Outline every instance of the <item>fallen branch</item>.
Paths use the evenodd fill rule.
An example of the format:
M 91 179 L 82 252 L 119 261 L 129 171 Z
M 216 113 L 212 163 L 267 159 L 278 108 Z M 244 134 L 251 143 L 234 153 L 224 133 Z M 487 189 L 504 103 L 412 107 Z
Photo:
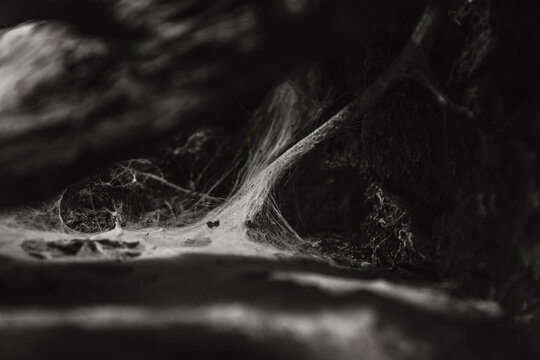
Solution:
M 373 107 L 382 96 L 398 81 L 415 72 L 425 64 L 424 55 L 435 37 L 438 26 L 445 12 L 445 7 L 439 3 L 434 3 L 426 8 L 408 43 L 402 52 L 394 61 L 360 96 L 350 103 L 322 125 L 288 149 L 262 171 L 248 176 L 238 191 L 222 206 L 210 213 L 202 223 L 208 219 L 218 219 L 234 228 L 240 228 L 247 227 L 250 231 L 250 238 L 263 237 L 259 241 L 289 247 L 292 238 L 292 248 L 303 241 L 282 216 L 277 205 L 273 200 L 271 192 L 286 172 L 307 154 L 332 137 L 345 125 L 359 119 L 361 115 Z M 264 233 L 249 228 L 261 221 L 272 223 L 264 228 Z
M 282 154 L 260 174 L 260 178 L 266 178 L 269 184 L 275 184 L 281 176 L 304 156 L 316 148 L 320 144 L 334 136 L 346 124 L 358 120 L 360 116 L 373 107 L 382 96 L 398 81 L 425 70 L 425 55 L 434 39 L 439 24 L 444 14 L 445 6 L 439 2 L 427 6 L 408 42 L 404 49 L 387 70 L 383 73 L 359 96 L 322 125 Z

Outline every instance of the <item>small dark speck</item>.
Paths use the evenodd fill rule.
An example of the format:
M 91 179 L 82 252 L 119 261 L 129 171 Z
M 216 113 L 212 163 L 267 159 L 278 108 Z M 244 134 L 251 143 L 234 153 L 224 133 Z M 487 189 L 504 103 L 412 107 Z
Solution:
M 218 227 L 220 225 L 220 221 L 218 220 L 214 220 L 216 221 L 211 221 L 207 222 L 207 226 L 211 229 Z

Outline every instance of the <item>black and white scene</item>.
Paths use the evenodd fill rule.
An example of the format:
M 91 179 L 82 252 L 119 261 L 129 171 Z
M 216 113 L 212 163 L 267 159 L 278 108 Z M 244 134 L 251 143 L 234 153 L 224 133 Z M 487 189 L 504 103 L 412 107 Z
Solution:
M 167 360 L 172 359 L 419 360 L 540 360 L 540 1 L 529 0 L 0 0 L 0 360 Z

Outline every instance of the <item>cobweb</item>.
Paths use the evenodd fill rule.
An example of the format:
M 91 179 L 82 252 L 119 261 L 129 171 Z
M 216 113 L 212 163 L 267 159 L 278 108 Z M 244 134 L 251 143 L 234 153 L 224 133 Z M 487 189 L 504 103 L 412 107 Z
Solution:
M 282 214 L 276 192 L 302 156 L 316 145 L 307 135 L 328 116 L 327 108 L 336 103 L 327 91 L 323 91 L 317 71 L 312 69 L 302 71 L 274 89 L 247 121 L 244 129 L 233 133 L 234 141 L 218 131 L 203 128 L 188 136 L 180 137 L 164 155 L 151 158 L 134 159 L 114 165 L 111 169 L 67 188 L 53 202 L 31 209 L 20 210 L 5 221 L 13 226 L 28 226 L 63 232 L 77 231 L 90 233 L 107 231 L 119 226 L 140 228 L 158 226 L 174 228 L 180 239 L 203 229 L 212 229 L 212 236 L 254 242 L 292 250 L 304 248 L 305 242 L 286 220 Z M 453 77 L 464 77 L 461 64 L 479 63 L 481 56 L 470 61 L 465 51 L 460 61 L 455 63 Z M 465 5 L 456 9 L 456 19 L 466 18 L 470 12 Z M 472 53 L 483 53 L 482 48 Z M 172 172 L 170 164 L 176 162 Z M 338 119 L 336 125 L 342 125 Z
M 121 162 L 102 172 L 66 188 L 53 200 L 40 205 L 17 210 L 3 217 L 4 226 L 36 229 L 61 233 L 91 233 L 108 231 L 118 226 L 135 229 L 158 226 L 176 229 L 179 240 L 203 229 L 213 228 L 213 236 L 234 238 L 238 241 L 248 241 L 288 250 L 298 249 L 304 242 L 282 215 L 275 193 L 278 186 L 287 179 L 288 171 L 295 165 L 270 166 L 276 159 L 323 120 L 324 100 L 315 71 L 305 70 L 275 88 L 236 135 L 236 140 L 231 140 L 229 135 L 219 130 L 203 127 L 190 135 L 176 138 L 154 157 L 133 159 Z

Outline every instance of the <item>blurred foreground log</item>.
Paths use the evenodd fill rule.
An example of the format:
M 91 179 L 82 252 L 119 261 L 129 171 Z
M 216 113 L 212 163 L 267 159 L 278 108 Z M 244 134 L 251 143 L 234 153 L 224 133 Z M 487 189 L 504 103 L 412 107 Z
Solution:
M 5 27 L 0 34 L 0 185 L 0 206 L 10 206 L 44 198 L 82 176 L 115 161 L 135 156 L 143 149 L 158 143 L 163 137 L 194 123 L 222 120 L 243 102 L 263 93 L 293 69 L 326 53 L 357 46 L 369 40 L 378 30 L 389 25 L 403 5 L 398 1 L 289 1 L 263 2 L 243 0 L 222 0 L 206 2 L 153 0 L 137 1 L 110 1 L 22 0 L 11 4 L 0 3 L 0 21 Z M 420 5 L 418 1 L 405 5 L 410 9 Z

